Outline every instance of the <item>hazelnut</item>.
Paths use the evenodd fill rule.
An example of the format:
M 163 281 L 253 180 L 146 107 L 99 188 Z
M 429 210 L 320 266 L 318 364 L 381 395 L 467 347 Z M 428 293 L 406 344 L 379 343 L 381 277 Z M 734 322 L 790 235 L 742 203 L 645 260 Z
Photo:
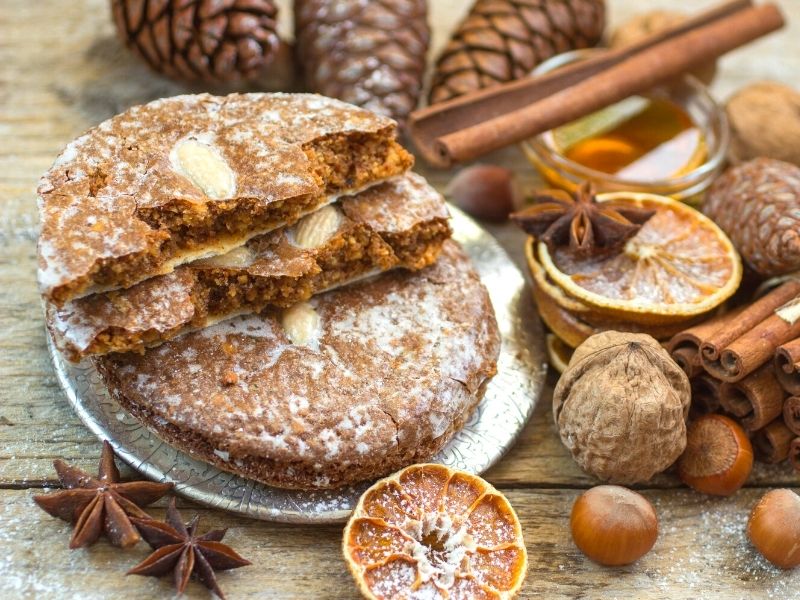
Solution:
M 765 558 L 778 567 L 786 569 L 797 567 L 800 563 L 800 496 L 788 489 L 778 489 L 767 492 L 754 507 L 749 520 L 747 530 L 750 541 Z
M 475 165 L 463 169 L 456 174 L 447 187 L 446 194 L 454 204 L 469 214 L 479 219 L 497 222 L 505 221 L 510 213 L 522 205 L 522 194 L 517 184 L 513 171 L 503 167 L 491 165 Z
M 716 413 L 702 416 L 690 424 L 687 433 L 687 447 L 678 462 L 678 474 L 682 481 L 694 489 L 703 493 L 724 496 L 732 495 L 745 483 L 751 472 L 753 463 L 753 451 L 751 443 L 741 426 L 728 417 Z
M 593 335 L 576 349 L 554 391 L 553 410 L 561 440 L 584 470 L 602 480 L 628 484 L 645 481 L 673 464 L 684 450 L 686 443 L 686 419 L 690 402 L 690 388 L 687 376 L 655 339 L 648 335 L 623 333 L 611 331 Z
M 634 562 L 646 554 L 654 546 L 658 533 L 658 521 L 654 508 L 643 496 L 624 487 L 612 485 L 602 485 L 590 489 L 580 496 L 573 506 L 570 519 L 570 526 L 573 539 L 580 550 L 590 559 L 600 564 L 608 566 L 620 566 Z

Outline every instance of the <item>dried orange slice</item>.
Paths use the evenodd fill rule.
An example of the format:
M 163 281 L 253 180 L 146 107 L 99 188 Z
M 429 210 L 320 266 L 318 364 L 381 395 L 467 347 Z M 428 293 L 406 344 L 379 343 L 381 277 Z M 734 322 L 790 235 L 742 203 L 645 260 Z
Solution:
M 568 366 L 573 350 L 573 348 L 568 345 L 553 333 L 548 333 L 545 337 L 548 357 L 550 365 L 560 374 L 564 372 Z
M 681 321 L 714 309 L 735 292 L 741 280 L 742 272 L 741 261 L 730 240 L 713 221 L 685 204 L 665 197 L 649 194 L 619 192 L 598 195 L 597 201 L 629 201 L 636 206 L 656 211 L 636 235 L 626 242 L 623 251 L 615 255 L 589 259 L 577 259 L 566 249 L 557 249 L 551 254 L 543 242 L 536 243 L 538 259 L 547 275 L 563 292 L 601 314 L 638 323 L 659 324 Z
M 371 599 L 475 599 L 496 600 L 514 597 L 521 585 L 527 571 L 527 555 L 518 518 L 507 499 L 496 489 L 479 477 L 437 464 L 422 464 L 408 467 L 376 483 L 364 493 L 344 531 L 343 549 L 346 561 L 364 597 Z
M 613 330 L 634 333 L 646 333 L 659 340 L 669 339 L 696 321 L 696 317 L 671 323 L 636 323 L 626 319 L 618 319 L 595 310 L 589 305 L 568 296 L 550 280 L 535 256 L 536 243 L 531 237 L 526 245 L 526 256 L 533 281 L 531 287 L 533 296 L 540 316 L 549 329 L 563 342 L 574 349 L 589 337 L 602 331 Z

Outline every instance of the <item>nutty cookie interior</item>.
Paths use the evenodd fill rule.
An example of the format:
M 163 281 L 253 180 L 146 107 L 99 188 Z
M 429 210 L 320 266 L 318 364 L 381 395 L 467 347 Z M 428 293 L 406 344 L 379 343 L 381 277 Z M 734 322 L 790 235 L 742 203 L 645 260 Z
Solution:
M 302 218 L 297 224 L 251 239 L 248 243 L 225 254 L 180 266 L 174 272 L 147 280 L 127 289 L 101 293 L 68 302 L 62 308 L 48 305 L 48 325 L 56 344 L 70 360 L 76 361 L 88 355 L 124 351 L 139 351 L 162 342 L 184 331 L 198 329 L 236 314 L 259 311 L 268 306 L 288 307 L 322 291 L 392 268 L 421 269 L 433 263 L 450 233 L 447 211 L 442 197 L 419 176 L 408 173 L 316 211 Z
M 354 193 L 408 170 L 414 159 L 397 143 L 395 121 L 338 100 L 312 94 L 251 94 L 220 95 L 198 94 L 164 98 L 129 109 L 101 123 L 67 145 L 37 186 L 41 227 L 38 248 L 38 280 L 43 297 L 61 307 L 67 300 L 102 291 L 124 288 L 198 258 L 222 254 L 253 237 L 292 223 L 344 193 Z
M 446 221 L 436 221 L 419 225 L 407 233 L 391 236 L 393 244 L 374 236 L 362 226 L 337 236 L 323 248 L 317 260 L 317 266 L 313 271 L 297 277 L 289 276 L 263 277 L 223 267 L 197 268 L 190 295 L 194 315 L 190 321 L 164 331 L 153 328 L 137 331 L 111 326 L 97 336 L 83 352 L 66 350 L 71 360 L 79 360 L 86 355 L 125 351 L 141 351 L 145 348 L 167 340 L 184 331 L 197 329 L 240 312 L 257 312 L 268 305 L 286 307 L 309 298 L 316 293 L 394 267 L 417 269 L 430 265 L 437 259 L 442 243 L 451 235 Z M 124 291 L 107 293 L 110 303 L 120 302 Z
M 303 145 L 302 149 L 310 162 L 310 173 L 324 192 L 320 194 L 306 194 L 269 203 L 254 202 L 252 198 L 239 198 L 203 204 L 175 199 L 163 205 L 138 209 L 136 215 L 150 227 L 155 244 L 144 251 L 97 261 L 86 275 L 56 289 L 52 299 L 59 304 L 70 298 L 77 297 L 89 290 L 125 288 L 143 280 L 144 276 L 168 272 L 171 267 L 199 254 L 219 253 L 236 246 L 252 236 L 298 220 L 302 216 L 329 202 L 329 196 L 359 189 L 403 172 L 411 166 L 413 158 L 394 138 L 394 130 L 386 130 L 375 134 L 334 134 Z

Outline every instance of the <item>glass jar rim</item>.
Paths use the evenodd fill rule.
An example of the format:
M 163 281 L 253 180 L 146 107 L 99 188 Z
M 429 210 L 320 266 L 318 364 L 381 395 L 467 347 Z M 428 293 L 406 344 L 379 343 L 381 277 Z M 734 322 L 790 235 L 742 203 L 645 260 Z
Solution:
M 700 98 L 711 107 L 711 114 L 719 123 L 719 134 L 716 146 L 702 164 L 683 175 L 656 180 L 645 181 L 619 178 L 611 174 L 589 168 L 567 158 L 548 145 L 543 139 L 548 131 L 520 143 L 555 167 L 569 171 L 574 175 L 586 180 L 602 181 L 608 184 L 627 187 L 638 186 L 643 188 L 662 187 L 682 187 L 689 186 L 702 179 L 718 169 L 725 160 L 730 138 L 729 123 L 725 112 L 711 95 L 707 87 L 691 74 L 683 74 L 678 81 L 690 88 L 692 94 Z M 539 75 L 551 72 L 568 64 L 607 52 L 601 48 L 589 48 L 565 52 L 554 56 L 537 66 L 530 74 Z

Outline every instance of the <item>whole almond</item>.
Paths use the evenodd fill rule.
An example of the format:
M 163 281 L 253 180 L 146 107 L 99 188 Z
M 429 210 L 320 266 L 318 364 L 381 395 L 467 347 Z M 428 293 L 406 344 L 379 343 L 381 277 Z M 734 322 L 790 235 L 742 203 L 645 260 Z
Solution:
M 228 268 L 245 268 L 250 266 L 254 260 L 253 252 L 246 246 L 241 246 L 223 254 L 199 260 L 196 264 L 203 267 Z
M 310 249 L 319 247 L 332 237 L 334 233 L 338 230 L 342 220 L 342 215 L 338 208 L 332 205 L 328 205 L 302 218 L 295 226 L 291 236 L 295 245 L 305 249 Z
M 283 327 L 287 335 L 294 345 L 308 345 L 316 339 L 320 325 L 320 317 L 313 307 L 307 302 L 300 302 L 283 311 L 281 322 Z
M 212 199 L 229 199 L 234 195 L 236 186 L 234 174 L 230 167 L 217 150 L 205 142 L 191 138 L 178 142 L 170 154 L 170 159 L 176 171 L 188 179 L 207 196 Z

